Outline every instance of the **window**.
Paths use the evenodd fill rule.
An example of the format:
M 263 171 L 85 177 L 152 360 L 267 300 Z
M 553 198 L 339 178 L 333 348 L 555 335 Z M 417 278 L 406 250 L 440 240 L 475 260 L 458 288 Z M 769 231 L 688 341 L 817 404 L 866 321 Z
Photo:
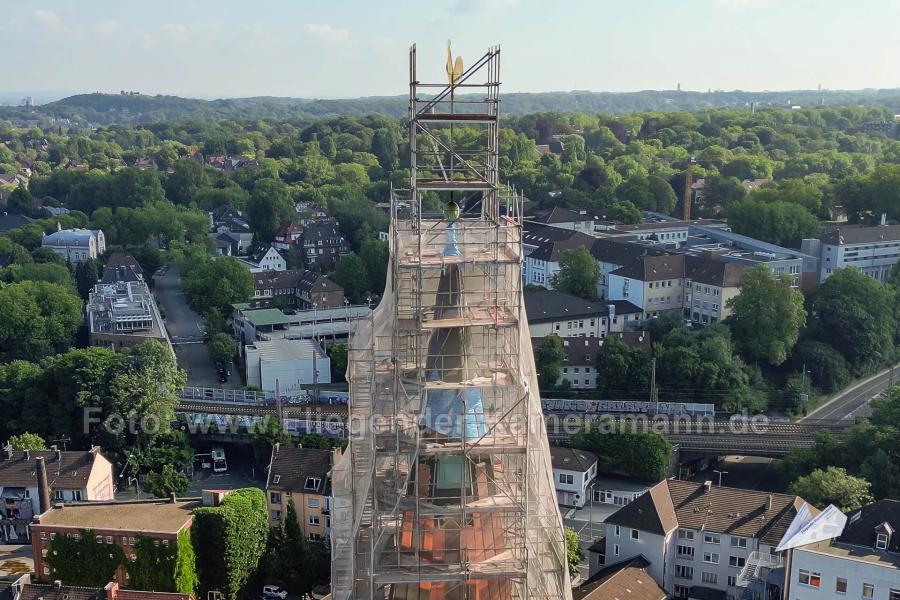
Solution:
M 315 498 L 309 498 L 307 501 L 307 506 L 311 508 L 318 508 L 319 506 L 319 499 Z
M 316 525 L 316 526 L 320 524 L 320 520 L 318 516 L 311 516 L 309 517 L 308 518 L 308 524 L 311 525 Z
M 615 557 L 616 556 L 618 556 L 620 552 L 619 551 L 619 545 L 617 544 L 615 544 L 613 548 Z
M 279 474 L 275 474 L 274 476 L 273 474 L 273 484 L 278 484 L 280 481 L 280 476 Z
M 103 542 L 103 537 L 98 535 L 99 536 L 95 536 L 95 540 L 97 543 L 102 544 Z
M 80 490 L 73 490 L 72 495 L 72 500 L 75 501 L 82 501 L 82 491 Z
M 678 598 L 687 598 L 689 594 L 689 586 L 675 585 L 675 596 Z
M 275 504 L 281 504 L 282 500 L 282 497 L 280 492 L 270 492 L 270 503 Z
M 891 588 L 889 592 L 889 600 L 900 600 L 900 589 L 897 589 Z
M 638 540 L 639 538 L 639 531 L 636 529 L 632 529 L 631 532 L 631 539 L 634 540 Z
M 736 576 L 730 575 L 728 576 L 727 577 L 727 585 L 730 587 L 734 587 L 737 585 L 737 581 Z
M 564 484 L 572 485 L 574 482 L 574 476 L 571 474 L 567 474 L 561 473 L 559 476 L 559 483 Z
M 689 566 L 681 565 L 676 564 L 675 569 L 675 577 L 685 579 L 693 579 L 693 568 Z
M 704 552 L 703 557 L 703 562 L 711 564 L 719 564 L 720 556 L 718 553 Z
M 730 543 L 731 547 L 742 548 L 747 548 L 747 538 L 744 538 L 732 536 Z
M 47 538 L 47 533 L 45 532 L 40 532 L 40 539 L 42 540 L 46 540 Z
M 799 572 L 799 583 L 805 585 L 818 588 L 821 583 L 821 573 L 819 572 L 800 569 Z
M 54 499 L 58 500 L 62 500 L 64 497 L 64 492 L 61 490 L 55 490 L 54 493 Z
M 888 535 L 883 533 L 878 533 L 876 539 L 876 549 L 883 550 L 887 550 L 888 539 Z
M 730 556 L 729 559 L 729 565 L 732 567 L 737 567 L 741 568 L 745 566 L 746 560 L 744 557 Z
M 276 509 L 272 509 L 270 512 L 272 521 L 273 520 L 280 520 L 281 516 L 281 510 Z
M 677 548 L 677 557 L 682 558 L 693 559 L 695 550 L 692 546 L 678 545 Z
M 692 530 L 683 529 L 679 529 L 678 534 L 678 539 L 690 540 L 694 540 L 694 536 L 695 532 Z
M 873 584 L 864 582 L 862 585 L 861 597 L 865 599 L 870 599 L 874 597 L 874 593 L 875 589 Z
M 134 537 L 130 537 L 129 539 L 130 543 L 129 545 L 133 546 L 136 545 L 137 541 L 138 540 Z
M 614 534 L 616 537 L 620 536 L 620 526 L 618 525 L 615 526 Z
M 720 544 L 720 535 L 708 533 L 704 535 L 704 542 L 710 544 Z
M 702 572 L 701 577 L 703 583 L 712 584 L 717 584 L 717 574 L 713 572 Z
M 847 593 L 847 578 L 837 577 L 836 580 L 835 589 L 835 593 L 843 595 Z
M 106 543 L 109 544 L 113 544 L 113 537 L 111 536 L 107 536 L 106 539 Z

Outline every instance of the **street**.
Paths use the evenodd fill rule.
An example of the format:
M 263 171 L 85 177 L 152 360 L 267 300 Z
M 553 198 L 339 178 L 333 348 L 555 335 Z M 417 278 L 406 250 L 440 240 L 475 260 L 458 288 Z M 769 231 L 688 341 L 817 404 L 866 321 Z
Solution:
M 837 421 L 849 418 L 858 409 L 874 397 L 889 388 L 892 382 L 896 385 L 900 384 L 900 368 L 895 367 L 877 373 L 850 387 L 804 417 L 799 421 Z
M 586 580 L 589 576 L 590 556 L 588 549 L 598 538 L 605 537 L 605 527 L 604 520 L 622 507 L 611 504 L 589 502 L 583 508 L 579 509 L 564 506 L 560 506 L 564 525 L 573 529 L 578 533 L 581 549 L 585 559 L 579 566 L 579 574 L 582 580 Z
M 242 387 L 240 377 L 233 370 L 228 382 L 220 384 L 215 367 L 209 358 L 206 346 L 203 342 L 206 331 L 203 319 L 189 307 L 182 289 L 180 275 L 176 267 L 170 265 L 161 275 L 155 276 L 155 295 L 159 304 L 164 307 L 166 316 L 166 327 L 176 353 L 179 365 L 187 374 L 187 385 L 198 387 L 221 387 L 235 389 Z

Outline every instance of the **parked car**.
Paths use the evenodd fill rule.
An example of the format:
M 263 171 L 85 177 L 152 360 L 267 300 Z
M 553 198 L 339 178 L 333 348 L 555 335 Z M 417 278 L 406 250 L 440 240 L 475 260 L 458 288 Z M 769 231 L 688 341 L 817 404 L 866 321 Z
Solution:
M 275 585 L 265 585 L 263 588 L 263 595 L 268 598 L 277 598 L 283 600 L 287 597 L 287 591 L 280 587 Z

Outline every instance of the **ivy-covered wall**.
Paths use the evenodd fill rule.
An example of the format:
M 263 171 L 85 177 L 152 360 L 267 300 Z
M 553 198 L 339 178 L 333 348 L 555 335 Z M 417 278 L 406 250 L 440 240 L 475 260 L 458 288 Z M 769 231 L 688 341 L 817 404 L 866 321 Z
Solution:
M 92 530 L 86 529 L 71 537 L 57 534 L 51 543 L 46 560 L 50 566 L 53 578 L 71 586 L 102 587 L 114 579 L 116 569 L 127 561 L 123 551 L 117 544 L 106 544 L 96 540 Z
M 73 536 L 57 535 L 53 540 L 46 560 L 52 570 L 52 576 L 67 585 L 94 587 L 103 587 L 114 579 L 117 568 L 123 566 L 128 576 L 126 588 L 158 592 L 178 592 L 192 595 L 196 592 L 197 580 L 194 551 L 189 531 L 180 532 L 176 543 L 163 544 L 159 539 L 139 535 L 133 549 L 133 559 L 127 556 L 120 545 L 97 542 L 92 530 L 81 530 L 77 537 Z
M 234 491 L 225 496 L 220 506 L 199 508 L 194 511 L 194 524 L 192 528 L 192 541 L 197 554 L 196 564 L 200 582 L 200 596 L 211 590 L 220 590 L 230 600 L 236 600 L 250 577 L 254 573 L 265 550 L 268 534 L 268 527 L 265 496 L 261 489 L 247 488 Z

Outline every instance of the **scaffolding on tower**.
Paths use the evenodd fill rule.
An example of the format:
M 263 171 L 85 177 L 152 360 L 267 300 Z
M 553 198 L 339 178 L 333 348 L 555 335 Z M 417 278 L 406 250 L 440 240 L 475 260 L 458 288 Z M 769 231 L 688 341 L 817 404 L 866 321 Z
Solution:
M 564 533 L 552 479 L 552 470 L 522 295 L 522 198 L 498 182 L 500 48 L 492 48 L 465 70 L 448 46 L 447 83 L 428 84 L 418 80 L 415 45 L 410 51 L 409 143 L 411 152 L 410 190 L 392 190 L 390 229 L 391 256 L 384 297 L 370 317 L 353 322 L 347 372 L 350 389 L 348 450 L 332 472 L 332 596 L 338 600 L 510 600 L 571 598 Z

